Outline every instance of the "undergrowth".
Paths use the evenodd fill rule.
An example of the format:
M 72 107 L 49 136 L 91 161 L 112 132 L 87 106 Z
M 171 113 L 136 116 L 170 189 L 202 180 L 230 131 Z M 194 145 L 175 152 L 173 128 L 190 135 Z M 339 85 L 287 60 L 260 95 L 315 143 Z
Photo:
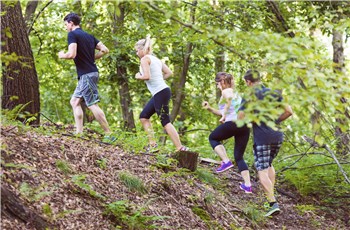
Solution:
M 127 200 L 119 200 L 105 205 L 105 210 L 104 215 L 110 215 L 113 217 L 114 221 L 117 225 L 114 227 L 117 229 L 125 229 L 126 226 L 129 230 L 144 229 L 159 229 L 158 225 L 151 223 L 168 217 L 163 216 L 152 216 L 142 215 L 145 210 L 145 207 L 138 208 Z

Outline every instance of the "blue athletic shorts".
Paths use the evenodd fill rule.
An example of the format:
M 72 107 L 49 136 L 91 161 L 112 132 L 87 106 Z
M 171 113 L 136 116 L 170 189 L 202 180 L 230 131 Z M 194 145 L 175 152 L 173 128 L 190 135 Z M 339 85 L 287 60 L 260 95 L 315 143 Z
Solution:
M 98 72 L 94 72 L 82 75 L 81 75 L 76 88 L 72 96 L 73 97 L 78 98 L 82 98 L 85 102 L 85 103 L 88 107 L 100 101 L 99 99 L 97 85 L 99 77 L 99 76 Z
M 259 171 L 266 169 L 269 167 L 271 167 L 273 159 L 276 157 L 282 144 L 282 142 L 277 143 L 262 145 L 254 145 L 253 148 L 255 164 L 256 169 Z

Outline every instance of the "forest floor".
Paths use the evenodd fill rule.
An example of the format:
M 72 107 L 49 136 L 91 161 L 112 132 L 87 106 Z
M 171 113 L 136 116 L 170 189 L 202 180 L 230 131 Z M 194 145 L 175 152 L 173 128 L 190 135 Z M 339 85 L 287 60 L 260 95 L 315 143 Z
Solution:
M 267 218 L 263 217 L 265 199 L 254 172 L 252 172 L 253 186 L 253 194 L 246 194 L 237 187 L 241 179 L 235 168 L 217 175 L 212 172 L 217 165 L 199 164 L 196 172 L 190 172 L 176 167 L 171 159 L 161 155 L 149 155 L 126 152 L 119 146 L 105 144 L 94 139 L 74 137 L 57 132 L 44 132 L 13 126 L 1 126 L 1 186 L 4 186 L 17 197 L 19 203 L 35 214 L 39 215 L 48 223 L 49 229 L 350 229 L 349 221 L 350 205 L 336 206 L 325 206 L 320 197 L 302 197 L 293 189 L 282 183 L 277 183 L 277 197 L 282 210 L 281 214 Z M 34 229 L 34 218 L 27 220 L 20 219 L 13 208 L 7 206 L 2 193 L 1 218 L 1 229 L 7 230 L 24 229 Z

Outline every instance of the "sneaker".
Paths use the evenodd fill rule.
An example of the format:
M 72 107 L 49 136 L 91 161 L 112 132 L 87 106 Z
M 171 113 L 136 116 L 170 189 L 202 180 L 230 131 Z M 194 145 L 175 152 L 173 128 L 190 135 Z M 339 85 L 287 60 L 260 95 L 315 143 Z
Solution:
M 279 214 L 281 211 L 279 207 L 278 203 L 274 203 L 272 207 L 270 207 L 270 208 L 266 214 L 263 216 L 267 217 L 273 215 Z
M 240 189 L 244 191 L 246 193 L 252 193 L 252 187 L 251 186 L 247 186 L 243 183 L 240 183 Z
M 185 146 L 183 146 L 177 151 L 181 152 L 179 151 L 189 151 L 189 148 Z
M 149 144 L 143 149 L 145 149 L 145 153 L 155 153 L 159 151 L 160 150 L 156 148 L 158 148 L 158 144 L 156 144 L 152 146 Z
M 220 167 L 216 169 L 216 173 L 220 173 L 225 171 L 233 167 L 233 165 L 231 161 L 230 161 L 226 163 L 222 162 L 221 166 Z
M 109 135 L 105 135 L 102 141 L 102 142 L 106 143 L 111 144 L 116 141 L 117 138 L 113 136 Z

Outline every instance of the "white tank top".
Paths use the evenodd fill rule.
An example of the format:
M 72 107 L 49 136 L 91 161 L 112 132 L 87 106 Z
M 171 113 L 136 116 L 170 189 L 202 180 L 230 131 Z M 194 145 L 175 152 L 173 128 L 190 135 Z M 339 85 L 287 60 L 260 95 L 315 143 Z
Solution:
M 231 121 L 235 121 L 237 120 L 237 116 L 238 110 L 240 107 L 242 99 L 238 94 L 239 93 L 235 93 L 233 98 L 231 102 L 231 104 L 227 112 L 225 122 Z M 223 101 L 223 99 L 221 96 L 219 103 L 219 110 L 222 115 L 223 115 L 224 111 L 225 103 L 227 101 Z
M 157 93 L 166 88 L 168 88 L 168 86 L 165 82 L 163 77 L 162 68 L 162 61 L 156 57 L 152 55 L 145 55 L 150 58 L 151 62 L 150 67 L 150 79 L 145 81 L 148 89 L 151 93 L 153 97 L 156 93 Z M 140 73 L 143 74 L 143 72 L 141 66 L 140 67 Z

